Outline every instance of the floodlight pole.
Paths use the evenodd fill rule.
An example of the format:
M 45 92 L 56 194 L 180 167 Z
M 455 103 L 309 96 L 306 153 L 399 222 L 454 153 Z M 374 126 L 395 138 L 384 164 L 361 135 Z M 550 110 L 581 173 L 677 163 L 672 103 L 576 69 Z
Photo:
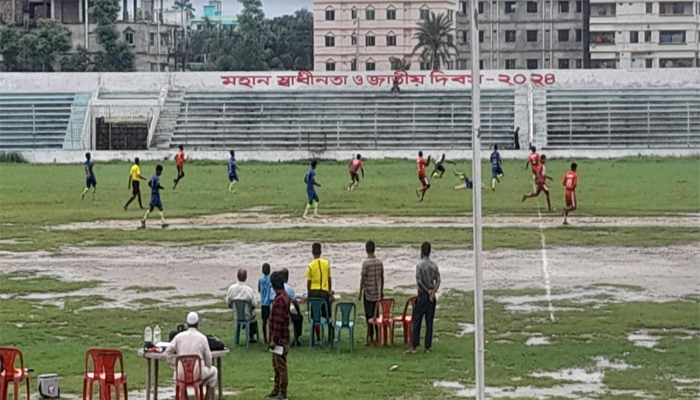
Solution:
M 472 148 L 473 152 L 472 161 L 473 193 L 473 245 L 475 265 L 475 281 L 474 302 L 475 324 L 475 400 L 484 400 L 484 332 L 483 309 L 483 285 L 482 262 L 482 219 L 481 190 L 482 186 L 481 161 L 481 150 L 480 93 L 479 37 L 478 20 L 478 4 L 477 0 L 472 0 L 470 10 L 471 45 L 472 81 Z

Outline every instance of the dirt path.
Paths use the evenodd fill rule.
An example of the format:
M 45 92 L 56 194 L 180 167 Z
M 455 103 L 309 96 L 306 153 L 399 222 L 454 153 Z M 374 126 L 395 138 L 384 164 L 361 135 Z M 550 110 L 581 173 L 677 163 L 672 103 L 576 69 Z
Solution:
M 259 213 L 229 213 L 191 218 L 167 219 L 171 229 L 206 229 L 217 228 L 270 229 L 305 227 L 419 227 L 463 227 L 472 225 L 472 218 L 467 216 L 457 217 L 403 217 L 358 215 L 354 216 L 325 216 L 308 220 L 290 216 Z M 670 217 L 571 217 L 572 225 L 582 227 L 700 227 L 700 215 L 685 215 Z M 135 230 L 139 224 L 138 217 L 130 220 L 108 220 L 67 224 L 50 227 L 55 230 L 106 229 Z M 484 218 L 484 227 L 528 227 L 539 226 L 541 220 L 536 216 L 493 216 Z M 561 215 L 557 213 L 543 216 L 544 227 L 559 227 L 561 223 Z M 152 228 L 158 228 L 157 221 L 151 223 Z
M 234 282 L 236 269 L 243 266 L 249 270 L 249 283 L 253 285 L 258 276 L 263 262 L 270 262 L 274 269 L 285 267 L 290 268 L 290 283 L 301 293 L 305 287 L 304 268 L 311 258 L 309 243 L 280 243 L 233 244 L 210 246 L 145 246 L 81 248 L 65 248 L 59 254 L 2 252 L 3 271 L 36 271 L 72 280 L 99 279 L 107 284 L 81 294 L 101 294 L 124 302 L 137 297 L 163 298 L 175 295 L 211 294 L 223 298 L 227 286 Z M 647 300 L 674 298 L 684 294 L 700 294 L 700 249 L 696 244 L 658 248 L 600 247 L 556 247 L 546 249 L 553 289 L 574 289 L 598 283 L 638 285 L 647 289 Z M 484 279 L 486 289 L 513 288 L 543 288 L 541 250 L 500 250 L 484 252 Z M 353 292 L 357 290 L 364 246 L 360 243 L 325 244 L 324 255 L 332 261 L 334 289 L 340 292 Z M 413 288 L 415 284 L 415 266 L 419 251 L 410 247 L 378 249 L 377 255 L 384 260 L 387 288 Z M 437 250 L 433 257 L 440 267 L 444 288 L 473 289 L 473 252 L 466 250 Z M 122 289 L 129 285 L 152 286 L 174 286 L 177 290 L 139 294 L 126 292 Z

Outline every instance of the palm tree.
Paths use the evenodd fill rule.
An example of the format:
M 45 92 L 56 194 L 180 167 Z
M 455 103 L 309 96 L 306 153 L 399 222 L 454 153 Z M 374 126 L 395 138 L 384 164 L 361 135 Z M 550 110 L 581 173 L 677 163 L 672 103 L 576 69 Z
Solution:
M 177 0 L 174 2 L 173 9 L 181 11 L 181 21 L 184 30 L 186 23 L 185 17 L 185 13 L 187 13 L 188 17 L 194 13 L 195 9 L 190 1 L 191 0 Z
M 442 13 L 436 16 L 435 13 L 431 12 L 428 19 L 420 22 L 418 30 L 413 37 L 419 41 L 413 49 L 413 54 L 416 54 L 420 49 L 421 53 L 420 58 L 431 66 L 435 70 L 439 69 L 441 64 L 445 65 L 452 56 L 449 50 L 457 50 L 452 39 L 452 24 L 448 19 L 444 13 Z
M 411 64 L 411 62 L 404 59 L 400 59 L 395 57 L 390 57 L 389 59 L 391 66 L 392 70 L 399 71 L 405 71 L 410 70 Z

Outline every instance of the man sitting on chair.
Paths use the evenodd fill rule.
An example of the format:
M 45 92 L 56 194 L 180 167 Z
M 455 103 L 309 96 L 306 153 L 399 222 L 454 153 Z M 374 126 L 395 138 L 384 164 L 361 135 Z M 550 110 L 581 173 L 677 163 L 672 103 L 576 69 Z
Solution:
M 244 317 L 248 320 L 255 319 L 255 309 L 256 303 L 254 291 L 252 288 L 245 283 L 247 279 L 247 270 L 243 268 L 239 268 L 237 272 L 237 282 L 229 287 L 226 297 L 226 302 L 229 308 L 233 309 L 235 314 L 235 307 L 234 300 L 246 301 L 245 312 Z M 256 341 L 252 339 L 254 335 L 257 335 L 257 322 L 250 325 L 250 333 L 251 343 L 256 343 Z
M 178 356 L 198 355 L 202 361 L 201 366 L 200 377 L 207 389 L 206 391 L 205 400 L 212 400 L 217 382 L 217 371 L 216 367 L 212 365 L 212 356 L 206 336 L 198 331 L 199 321 L 198 313 L 190 312 L 187 317 L 188 330 L 177 335 L 166 349 L 165 354 L 168 362 L 172 368 L 176 368 L 176 361 Z M 180 367 L 177 372 L 178 380 L 184 380 L 184 371 Z M 198 375 L 195 369 L 195 377 Z

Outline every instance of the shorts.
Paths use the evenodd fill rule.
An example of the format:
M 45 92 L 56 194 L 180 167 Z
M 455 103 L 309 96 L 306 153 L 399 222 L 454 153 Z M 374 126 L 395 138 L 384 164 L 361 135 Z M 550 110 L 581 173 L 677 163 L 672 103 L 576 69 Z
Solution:
M 140 182 L 136 180 L 131 182 L 132 188 L 132 193 L 133 195 L 137 195 L 140 194 Z
M 152 195 L 151 198 L 149 205 L 149 207 L 153 208 L 157 208 L 162 209 L 163 207 L 163 205 L 159 195 Z
M 318 201 L 319 199 L 319 198 L 315 190 L 316 189 L 307 188 L 307 198 L 309 202 L 311 202 L 315 200 Z
M 267 305 L 269 306 L 261 306 L 261 312 L 262 320 L 268 320 L 270 315 L 271 306 Z
M 86 177 L 86 187 L 88 188 L 92 187 L 96 187 L 97 183 L 95 175 Z
M 472 189 L 473 187 L 473 182 L 472 180 L 467 178 L 465 183 L 465 187 L 469 189 Z
M 576 200 L 576 196 L 574 191 L 570 191 L 566 190 L 565 195 L 566 207 L 572 207 L 576 208 L 577 206 Z
M 359 176 L 356 170 L 355 172 L 352 171 L 348 172 L 350 173 L 351 178 L 353 181 L 358 180 L 359 180 Z
M 229 174 L 228 177 L 230 182 L 237 181 L 239 181 L 239 179 L 237 175 L 238 174 Z
M 442 164 L 438 164 L 435 169 L 435 170 L 440 172 L 444 172 L 445 170 L 444 166 Z
M 497 178 L 499 174 L 500 175 L 503 175 L 503 171 L 501 167 L 502 166 L 492 166 L 492 178 Z
M 426 187 L 430 185 L 430 183 L 428 177 L 425 175 L 420 175 L 419 178 L 419 180 L 425 188 Z
M 549 189 L 546 183 L 536 183 L 536 193 L 539 193 L 543 191 L 548 193 L 549 191 Z

